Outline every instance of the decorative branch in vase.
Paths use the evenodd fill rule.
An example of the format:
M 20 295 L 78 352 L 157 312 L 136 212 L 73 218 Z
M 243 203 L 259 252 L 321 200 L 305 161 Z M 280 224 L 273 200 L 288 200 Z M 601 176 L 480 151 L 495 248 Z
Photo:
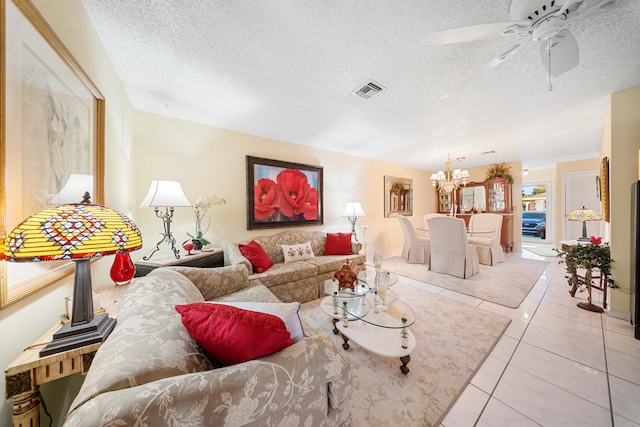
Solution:
M 226 204 L 226 200 L 222 197 L 218 195 L 207 195 L 198 197 L 193 205 L 193 210 L 196 218 L 195 227 L 195 235 L 188 233 L 187 234 L 193 244 L 193 250 L 200 250 L 205 246 L 209 245 L 211 243 L 203 236 L 208 230 L 210 226 L 210 219 L 207 215 L 210 209 L 214 206 L 222 205 Z M 204 222 L 206 216 L 206 225 Z M 188 239 L 185 243 L 189 241 Z

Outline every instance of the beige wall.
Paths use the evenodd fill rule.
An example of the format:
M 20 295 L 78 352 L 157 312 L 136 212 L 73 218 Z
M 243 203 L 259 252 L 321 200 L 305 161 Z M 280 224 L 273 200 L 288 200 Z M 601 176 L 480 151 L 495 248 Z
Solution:
M 204 194 L 219 194 L 227 200 L 227 204 L 215 207 L 210 211 L 211 227 L 206 236 L 215 246 L 225 248 L 228 243 L 248 240 L 256 236 L 275 233 L 283 229 L 246 230 L 246 155 L 324 167 L 324 225 L 303 228 L 330 231 L 350 231 L 350 223 L 341 216 L 346 203 L 354 198 L 362 205 L 367 217 L 358 218 L 356 231 L 361 241 L 363 236 L 359 225 L 368 224 L 367 239 L 369 257 L 376 249 L 388 254 L 399 252 L 404 241 L 397 218 L 384 218 L 384 197 L 383 188 L 385 175 L 412 179 L 414 187 L 414 215 L 410 218 L 416 227 L 421 224 L 423 214 L 435 210 L 435 195 L 429 181 L 430 173 L 324 150 L 311 148 L 201 125 L 137 111 L 135 144 L 137 177 L 136 188 L 138 200 L 142 200 L 152 179 L 162 178 L 179 180 L 188 198 L 192 201 Z M 155 244 L 162 225 L 151 209 L 140 208 L 138 214 L 138 224 L 142 231 L 145 245 L 139 256 L 151 249 Z M 177 208 L 173 228 L 177 242 L 181 243 L 187 239 L 187 232 L 193 234 L 194 218 L 190 208 Z M 161 251 L 168 254 L 168 245 L 164 244 Z
M 133 159 L 132 145 L 133 139 L 132 108 L 119 79 L 107 57 L 80 0 L 65 0 L 64 4 L 45 0 L 35 0 L 34 3 L 75 58 L 106 98 L 106 149 L 105 204 L 126 213 L 136 213 L 135 170 L 131 166 Z M 6 366 L 59 320 L 60 314 L 64 313 L 64 297 L 72 294 L 73 275 L 62 280 L 0 311 L 0 340 L 2 347 L 0 354 L 0 366 Z M 63 380 L 45 385 L 42 390 L 47 405 L 54 418 L 54 426 L 61 424 L 62 417 L 81 384 L 82 377 L 78 374 Z M 109 282 L 108 275 L 112 256 L 91 264 L 94 288 Z M 0 398 L 0 425 L 5 426 L 11 425 L 11 406 L 9 401 Z M 2 380 L 2 397 L 6 383 Z
M 611 295 L 611 310 L 613 315 L 629 318 L 631 304 L 630 291 L 631 279 L 635 266 L 629 254 L 634 244 L 632 233 L 632 205 L 633 199 L 632 186 L 638 179 L 638 153 L 640 149 L 640 86 L 612 94 L 610 104 L 610 114 L 608 118 L 607 128 L 611 132 L 603 136 L 603 155 L 610 149 L 611 230 L 612 274 L 616 284 L 621 288 L 612 290 Z

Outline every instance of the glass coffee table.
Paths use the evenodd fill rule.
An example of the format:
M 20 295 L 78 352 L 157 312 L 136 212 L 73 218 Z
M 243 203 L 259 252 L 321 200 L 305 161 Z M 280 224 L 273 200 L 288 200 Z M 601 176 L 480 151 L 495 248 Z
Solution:
M 358 281 L 354 290 L 348 289 L 336 289 L 336 283 L 331 280 L 325 281 L 324 291 L 328 296 L 321 301 L 321 309 L 332 318 L 334 335 L 340 333 L 344 342 L 342 346 L 346 350 L 350 348 L 349 339 L 366 350 L 384 357 L 398 357 L 402 363 L 400 370 L 405 376 L 409 371 L 410 353 L 415 348 L 416 340 L 409 328 L 416 320 L 415 312 L 407 305 L 388 293 L 384 311 L 378 309 L 374 302 L 374 293 L 369 291 L 369 285 L 362 278 Z M 398 280 L 397 276 L 389 281 L 395 284 Z M 376 275 L 374 270 L 371 275 L 366 277 L 371 279 Z

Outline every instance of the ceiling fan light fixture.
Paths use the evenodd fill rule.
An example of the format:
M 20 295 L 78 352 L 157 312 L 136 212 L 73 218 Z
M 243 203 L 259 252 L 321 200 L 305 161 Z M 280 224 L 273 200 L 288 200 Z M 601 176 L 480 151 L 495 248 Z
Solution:
M 564 27 L 566 19 L 567 18 L 563 15 L 559 16 L 552 16 L 546 19 L 542 22 L 535 28 L 532 31 L 532 37 L 533 41 L 546 40 L 550 39 L 560 32 Z

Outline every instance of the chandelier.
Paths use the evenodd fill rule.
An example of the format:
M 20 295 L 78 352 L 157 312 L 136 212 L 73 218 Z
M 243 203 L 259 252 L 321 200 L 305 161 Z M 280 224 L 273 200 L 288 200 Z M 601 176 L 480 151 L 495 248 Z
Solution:
M 458 188 L 467 184 L 469 176 L 468 170 L 454 169 L 452 172 L 451 165 L 452 162 L 459 162 L 464 159 L 461 157 L 457 158 L 452 161 L 448 155 L 446 163 L 446 171 L 441 170 L 432 174 L 430 180 L 433 187 L 437 190 L 442 192 L 443 191 L 449 193 Z

